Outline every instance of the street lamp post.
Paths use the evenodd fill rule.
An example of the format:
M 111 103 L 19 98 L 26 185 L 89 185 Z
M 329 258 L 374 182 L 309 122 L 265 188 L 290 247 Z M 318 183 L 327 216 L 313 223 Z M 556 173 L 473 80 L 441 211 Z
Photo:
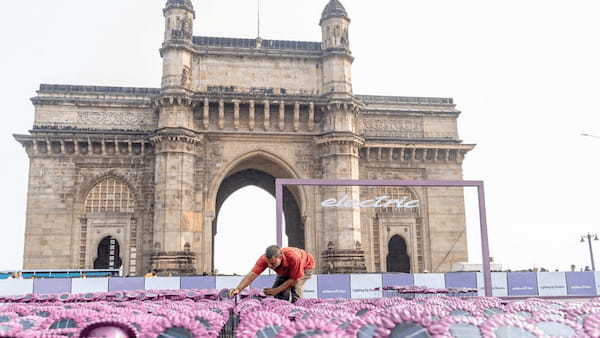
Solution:
M 581 241 L 582 243 L 585 242 L 586 237 L 588 242 L 591 260 L 591 263 L 592 271 L 596 271 L 595 266 L 593 251 L 592 246 L 592 236 L 594 241 L 599 241 L 598 234 L 592 234 L 588 233 L 587 235 L 581 236 Z
M 591 235 L 593 234 L 588 233 L 587 235 L 583 236 L 581 236 L 581 242 L 584 242 L 586 237 L 587 237 L 590 253 L 592 269 L 592 271 L 596 271 L 591 241 L 592 241 L 592 237 L 593 235 L 595 241 L 599 241 L 598 234 Z M 581 133 L 581 136 L 593 138 L 600 139 L 600 136 L 585 133 Z

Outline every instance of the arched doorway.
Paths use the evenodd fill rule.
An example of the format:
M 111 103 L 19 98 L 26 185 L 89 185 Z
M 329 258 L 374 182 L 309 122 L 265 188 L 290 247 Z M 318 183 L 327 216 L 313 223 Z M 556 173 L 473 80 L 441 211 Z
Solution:
M 265 191 L 275 198 L 275 177 L 261 170 L 253 169 L 246 169 L 234 173 L 224 179 L 219 188 L 217 195 L 215 214 L 217 215 L 213 222 L 213 239 L 212 243 L 213 259 L 212 264 L 214 268 L 215 237 L 218 232 L 217 226 L 218 216 L 223 204 L 228 197 L 237 191 L 248 186 L 255 186 Z M 285 232 L 288 238 L 288 245 L 300 248 L 305 248 L 305 242 L 304 225 L 302 220 L 300 207 L 295 194 L 288 189 L 284 187 L 284 204 Z M 275 243 L 275 236 L 271 242 Z
M 214 242 L 214 269 L 216 273 L 229 275 L 234 274 L 245 275 L 255 263 L 258 256 L 263 253 L 266 247 L 275 244 L 276 232 L 276 205 L 275 198 L 268 192 L 263 189 L 253 185 L 248 185 L 234 192 L 224 201 L 217 218 L 217 232 L 213 238 Z M 288 239 L 284 230 L 283 241 L 283 246 L 288 246 Z M 285 221 L 282 227 L 285 231 Z
M 300 178 L 296 170 L 280 157 L 271 153 L 263 151 L 254 151 L 240 156 L 227 167 L 219 179 L 215 181 L 211 193 L 214 203 L 214 215 L 212 221 L 212 237 L 207 239 L 212 243 L 206 243 L 212 247 L 210 261 L 205 262 L 210 266 L 210 271 L 214 272 L 215 264 L 215 236 L 218 232 L 217 226 L 219 214 L 225 200 L 235 192 L 247 186 L 254 186 L 266 192 L 273 197 L 273 205 L 275 194 L 275 178 Z M 284 211 L 285 233 L 288 239 L 288 245 L 305 249 L 305 220 L 302 213 L 304 200 L 304 193 L 302 187 L 290 187 L 289 189 L 284 187 Z M 272 223 L 273 231 L 272 240 L 275 244 L 275 222 Z
M 108 236 L 101 240 L 98 246 L 97 253 L 97 257 L 94 261 L 94 269 L 118 269 L 122 266 L 122 261 L 120 257 L 120 246 L 118 241 L 114 237 Z
M 388 244 L 387 267 L 387 272 L 399 272 L 410 273 L 410 258 L 407 252 L 407 248 L 406 241 L 402 237 L 398 235 L 394 235 L 390 240 Z

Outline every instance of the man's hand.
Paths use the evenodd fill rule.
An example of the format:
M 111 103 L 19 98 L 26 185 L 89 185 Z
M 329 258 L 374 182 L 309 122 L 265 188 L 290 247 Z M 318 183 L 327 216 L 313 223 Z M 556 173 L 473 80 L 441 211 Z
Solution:
M 263 289 L 263 291 L 266 295 L 271 296 L 276 296 L 279 292 L 274 288 L 267 288 Z
M 240 290 L 237 288 L 233 288 L 235 289 L 230 289 L 229 292 L 229 297 L 232 298 L 240 293 Z

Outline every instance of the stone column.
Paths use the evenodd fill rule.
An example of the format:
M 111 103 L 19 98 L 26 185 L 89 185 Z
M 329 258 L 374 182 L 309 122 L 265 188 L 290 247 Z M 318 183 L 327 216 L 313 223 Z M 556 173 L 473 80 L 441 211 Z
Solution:
M 240 101 L 238 100 L 233 100 L 234 106 L 234 128 L 235 130 L 239 130 L 240 122 Z
M 279 111 L 278 126 L 281 131 L 285 130 L 285 105 L 284 101 L 280 101 L 279 104 Z
M 219 100 L 219 110 L 218 125 L 219 129 L 224 129 L 225 125 L 225 118 L 224 114 L 225 114 L 224 104 L 224 100 L 220 99 L 222 100 Z
M 264 130 L 267 131 L 270 129 L 270 101 L 266 100 L 264 102 Z
M 294 107 L 293 127 L 294 131 L 298 132 L 299 128 L 300 108 L 300 104 L 299 102 L 295 102 Z
M 249 100 L 249 130 L 252 131 L 255 129 L 255 103 L 252 99 L 250 102 Z
M 196 253 L 201 251 L 200 245 L 195 239 L 202 230 L 202 204 L 195 200 L 195 162 L 202 148 L 202 138 L 186 130 L 192 111 L 191 99 L 172 100 L 164 98 L 161 102 L 159 129 L 156 134 L 151 140 L 155 148 L 155 177 L 154 226 L 153 253 L 151 258 L 152 268 L 157 270 L 160 275 L 187 275 L 196 273 Z
M 309 131 L 313 131 L 315 126 L 315 106 L 313 102 L 311 102 L 309 106 L 309 114 L 308 127 Z
M 343 198 L 347 202 L 339 206 L 331 207 L 317 206 L 322 212 L 321 268 L 323 273 L 353 273 L 366 271 L 365 256 L 362 246 L 360 216 L 360 208 L 349 201 L 355 200 L 360 201 L 359 187 L 353 186 L 321 187 L 321 202 L 330 199 L 334 199 L 338 201 Z M 339 103 L 330 103 L 325 108 L 324 134 L 316 141 L 320 146 L 321 165 L 324 179 L 350 179 L 354 180 L 359 178 L 359 150 L 365 141 L 356 134 L 356 121 L 358 110 L 357 105 L 350 101 Z
M 204 129 L 209 129 L 210 123 L 210 117 L 209 113 L 210 105 L 208 98 L 205 98 L 203 108 L 203 123 Z

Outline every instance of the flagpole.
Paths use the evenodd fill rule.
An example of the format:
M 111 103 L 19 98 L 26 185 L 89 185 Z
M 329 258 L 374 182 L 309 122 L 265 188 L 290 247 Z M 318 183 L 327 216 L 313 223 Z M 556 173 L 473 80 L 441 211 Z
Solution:
M 258 34 L 257 37 L 260 38 L 260 0 L 257 0 L 257 18 L 258 16 L 257 25 L 257 30 Z

